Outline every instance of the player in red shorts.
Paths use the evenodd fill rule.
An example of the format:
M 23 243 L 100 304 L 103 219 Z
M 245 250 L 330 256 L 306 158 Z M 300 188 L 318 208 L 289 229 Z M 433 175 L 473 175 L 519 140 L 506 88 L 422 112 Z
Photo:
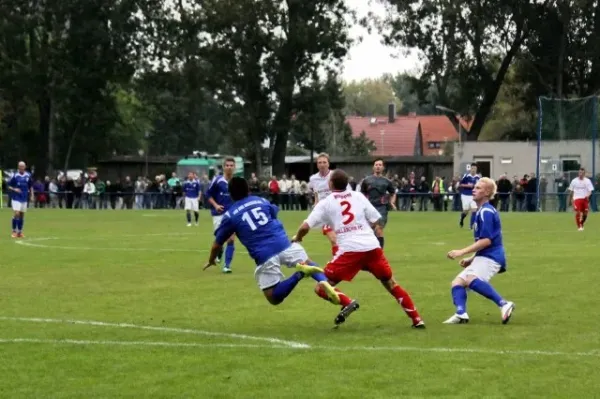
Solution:
M 592 182 L 585 175 L 585 170 L 583 167 L 579 169 L 578 178 L 573 179 L 569 187 L 571 194 L 569 202 L 573 204 L 573 208 L 575 212 L 575 219 L 579 231 L 584 231 L 584 225 L 587 219 L 589 208 L 589 199 L 594 189 Z
M 315 175 L 310 176 L 308 186 L 314 195 L 314 205 L 331 194 L 329 182 L 331 174 L 329 160 L 329 155 L 326 153 L 321 153 L 317 155 L 317 167 L 318 171 Z M 329 239 L 332 249 L 332 254 L 335 255 L 338 247 L 336 239 L 336 235 L 332 228 L 328 225 L 322 225 L 322 233 Z
M 424 328 L 425 324 L 421 318 L 409 294 L 394 280 L 391 268 L 381 248 L 372 228 L 379 229 L 377 222 L 381 219 L 381 215 L 363 194 L 348 189 L 348 175 L 341 170 L 334 170 L 331 174 L 329 183 L 332 193 L 316 205 L 307 219 L 300 227 L 293 240 L 300 242 L 311 228 L 325 224 L 331 226 L 337 236 L 338 251 L 324 269 L 325 274 L 331 285 L 335 286 L 342 281 L 352 281 L 359 271 L 364 270 L 374 275 L 397 301 L 412 321 L 413 328 Z M 314 291 L 324 299 L 341 304 L 343 308 L 334 321 L 336 325 L 343 323 L 359 306 L 358 302 L 337 290 L 337 298 L 318 287 Z

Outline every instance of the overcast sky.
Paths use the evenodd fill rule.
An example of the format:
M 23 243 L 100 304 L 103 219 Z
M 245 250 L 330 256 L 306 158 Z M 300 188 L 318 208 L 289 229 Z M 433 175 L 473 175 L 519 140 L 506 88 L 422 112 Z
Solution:
M 374 32 L 370 36 L 366 30 L 359 26 L 355 26 L 351 31 L 351 36 L 354 38 L 363 37 L 363 42 L 356 44 L 350 50 L 349 57 L 345 63 L 343 77 L 346 81 L 368 78 L 375 78 L 380 76 L 385 73 L 395 74 L 399 72 L 413 71 L 418 69 L 418 62 L 417 55 L 413 52 L 409 56 L 401 55 L 394 59 L 393 54 L 399 54 L 398 50 L 384 46 L 380 43 L 381 39 L 380 35 Z M 381 15 L 384 11 L 384 7 L 373 1 L 370 5 L 368 0 L 346 0 L 347 4 L 352 8 L 356 10 L 359 18 L 366 15 L 369 11 L 376 12 Z

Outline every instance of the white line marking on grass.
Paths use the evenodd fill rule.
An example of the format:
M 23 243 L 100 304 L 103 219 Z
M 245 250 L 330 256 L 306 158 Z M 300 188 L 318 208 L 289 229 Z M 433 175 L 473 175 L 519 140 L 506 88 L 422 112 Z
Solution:
M 107 251 L 138 252 L 175 252 L 198 253 L 205 253 L 210 252 L 210 249 L 189 249 L 181 248 L 139 247 L 135 246 L 123 247 L 80 246 L 48 245 L 39 242 L 59 241 L 66 242 L 72 240 L 68 238 L 54 237 L 40 237 L 14 241 L 15 244 L 28 247 L 51 249 L 83 251 L 96 251 L 100 250 Z M 148 235 L 114 236 L 110 238 L 116 239 L 126 237 L 136 237 L 153 236 L 152 234 Z M 155 234 L 154 236 L 162 236 L 189 235 L 185 233 L 177 233 L 173 234 Z M 329 253 L 317 252 L 310 252 L 314 255 L 330 255 Z M 248 254 L 248 251 L 244 251 L 237 249 L 236 253 Z M 93 236 L 90 240 L 94 239 Z
M 170 347 L 174 348 L 181 347 L 248 349 L 274 349 L 297 350 L 310 350 L 344 352 L 354 351 L 359 352 L 385 351 L 400 352 L 433 353 L 454 353 L 473 354 L 530 356 L 547 357 L 600 357 L 600 353 L 596 351 L 584 352 L 569 352 L 534 350 L 502 350 L 467 348 L 445 348 L 433 347 L 429 348 L 415 347 L 400 347 L 340 346 L 294 346 L 279 344 L 254 344 L 196 343 L 174 342 L 93 340 L 59 339 L 61 340 L 25 338 L 0 338 L 0 344 L 20 344 L 27 343 L 61 345 L 89 345 L 159 347 Z
M 155 247 L 151 248 L 143 247 L 103 247 L 95 246 L 91 247 L 85 246 L 79 246 L 49 245 L 38 243 L 42 241 L 44 242 L 56 240 L 61 240 L 68 241 L 68 240 L 55 237 L 48 237 L 44 238 L 39 238 L 15 241 L 15 243 L 22 246 L 39 248 L 69 250 L 80 250 L 89 251 L 96 250 L 114 251 L 137 252 L 147 252 L 151 251 L 162 252 L 198 252 L 203 253 L 210 251 L 207 249 L 197 249 L 159 248 Z
M 5 317 L 0 317 L 0 320 L 15 321 L 43 323 L 50 323 L 71 324 L 109 327 L 137 329 L 185 334 L 189 334 L 228 338 L 244 340 L 260 341 L 267 342 L 273 345 L 278 345 L 293 348 L 310 348 L 308 344 L 293 341 L 289 341 L 271 337 L 265 337 L 253 336 L 242 334 L 214 332 L 201 330 L 165 327 L 139 325 L 127 323 L 115 323 L 86 320 L 70 320 L 43 318 L 6 317 Z
M 85 345 L 129 346 L 148 346 L 171 347 L 189 347 L 212 348 L 240 348 L 281 349 L 301 349 L 283 345 L 272 345 L 256 344 L 258 345 L 246 344 L 206 343 L 208 344 L 196 343 L 168 342 L 138 341 L 122 341 L 100 340 L 86 340 L 64 339 L 59 340 L 45 339 L 21 338 L 10 339 L 6 338 L 0 338 L 0 344 L 13 344 L 26 343 L 49 344 Z

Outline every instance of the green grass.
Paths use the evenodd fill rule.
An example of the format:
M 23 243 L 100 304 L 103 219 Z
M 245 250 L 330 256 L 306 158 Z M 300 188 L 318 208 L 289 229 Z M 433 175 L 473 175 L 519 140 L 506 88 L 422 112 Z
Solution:
M 410 329 L 410 322 L 386 291 L 368 274 L 360 274 L 354 282 L 340 287 L 361 302 L 361 308 L 337 331 L 331 328 L 338 309 L 314 296 L 312 280 L 302 281 L 285 303 L 276 307 L 268 304 L 253 279 L 253 264 L 246 254 L 238 252 L 231 275 L 222 275 L 218 269 L 201 272 L 211 241 L 209 214 L 202 213 L 201 227 L 186 228 L 182 212 L 168 211 L 137 212 L 32 210 L 27 216 L 25 231 L 28 237 L 19 244 L 9 238 L 10 211 L 0 211 L 0 226 L 5 226 L 4 238 L 0 239 L 0 340 L 0 398 L 363 398 L 444 397 L 467 398 L 592 397 L 597 396 L 600 341 L 596 287 L 599 280 L 596 215 L 591 215 L 587 231 L 577 233 L 571 214 L 507 214 L 502 217 L 510 270 L 491 281 L 503 295 L 518 305 L 510 324 L 502 326 L 498 309 L 490 302 L 474 295 L 469 296 L 470 324 L 450 326 L 440 324 L 453 313 L 449 290 L 451 280 L 461 269 L 445 257 L 446 251 L 464 246 L 472 239 L 469 231 L 457 228 L 457 214 L 392 214 L 386 232 L 386 252 L 399 282 L 411 293 L 429 328 L 423 332 Z M 329 247 L 319 231 L 312 232 L 303 245 L 320 265 L 328 260 Z M 17 320 L 9 318 L 35 318 L 94 321 L 152 326 L 160 329 Z M 232 337 L 231 333 L 306 343 L 310 348 L 282 347 L 271 342 Z M 305 213 L 282 213 L 282 218 L 290 234 L 299 225 Z M 218 335 L 171 331 L 167 328 L 223 333 Z M 58 340 L 91 341 L 86 344 L 62 342 Z M 41 340 L 15 343 L 17 339 Z

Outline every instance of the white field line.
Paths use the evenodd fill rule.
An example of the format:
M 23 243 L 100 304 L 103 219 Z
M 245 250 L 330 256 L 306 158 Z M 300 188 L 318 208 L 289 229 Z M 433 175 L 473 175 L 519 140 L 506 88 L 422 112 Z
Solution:
M 0 317 L 0 320 L 11 321 L 42 323 L 71 324 L 119 328 L 125 328 L 176 333 L 220 337 L 251 341 L 258 341 L 267 342 L 272 345 L 284 346 L 294 348 L 307 348 L 310 346 L 301 342 L 289 341 L 271 337 L 265 337 L 253 336 L 242 334 L 216 332 L 191 329 L 152 326 L 148 326 L 125 323 L 115 323 L 86 320 L 69 320 L 45 318 L 4 317 Z
M 384 347 L 362 346 L 293 346 L 277 344 L 252 344 L 200 343 L 168 342 L 144 341 L 85 340 L 67 339 L 54 340 L 50 339 L 19 338 L 0 338 L 0 344 L 39 344 L 62 345 L 88 345 L 146 347 L 196 348 L 267 349 L 300 350 L 304 351 L 311 350 L 341 352 L 402 352 L 425 353 L 453 353 L 504 356 L 509 355 L 518 356 L 547 357 L 589 357 L 600 358 L 600 352 L 595 351 L 585 352 L 569 352 L 534 350 L 495 350 L 491 349 L 435 347 L 425 348 L 421 347 L 391 346 Z
M 181 248 L 139 247 L 135 246 L 123 247 L 79 246 L 51 245 L 44 244 L 39 242 L 59 241 L 70 241 L 70 239 L 57 237 L 41 237 L 39 238 L 35 238 L 13 241 L 18 245 L 29 247 L 51 249 L 91 251 L 94 250 L 136 252 L 176 252 L 199 253 L 205 253 L 210 252 L 210 249 L 189 249 Z M 236 249 L 236 253 L 248 254 L 247 251 Z M 329 253 L 310 252 L 311 254 L 320 255 L 326 254 L 329 255 Z M 154 236 L 171 236 L 172 234 L 157 234 Z M 119 236 L 115 238 L 124 237 L 131 237 L 129 236 Z M 187 235 L 185 234 L 174 234 L 176 235 Z M 144 237 L 148 235 L 140 235 Z

